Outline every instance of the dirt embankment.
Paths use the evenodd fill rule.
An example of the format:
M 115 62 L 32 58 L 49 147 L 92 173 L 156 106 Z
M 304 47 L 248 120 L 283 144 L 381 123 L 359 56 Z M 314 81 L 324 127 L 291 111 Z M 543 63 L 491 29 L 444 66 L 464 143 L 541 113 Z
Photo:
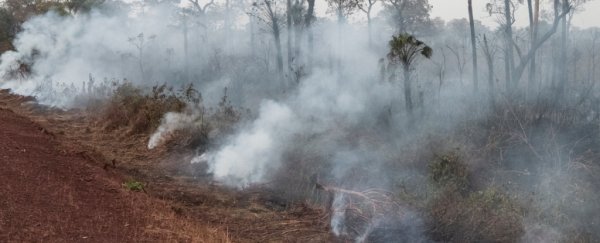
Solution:
M 259 189 L 252 192 L 239 192 L 208 183 L 206 178 L 200 178 L 178 160 L 174 160 L 163 151 L 149 151 L 145 149 L 144 137 L 129 137 L 121 131 L 106 132 L 84 111 L 54 111 L 29 103 L 30 99 L 9 94 L 5 91 L 0 91 L 0 186 L 0 242 L 44 241 L 57 242 L 149 242 L 325 242 L 333 240 L 327 226 L 327 215 L 320 210 L 301 205 L 273 205 L 268 194 Z M 123 181 L 134 179 L 145 184 L 145 192 L 132 192 L 123 187 Z
M 1 163 L 0 178 L 0 241 L 28 241 L 79 242 L 85 241 L 98 242 L 173 241 L 187 241 L 204 240 L 208 242 L 219 241 L 226 241 L 226 235 L 222 232 L 179 219 L 175 216 L 166 203 L 153 199 L 145 194 L 130 192 L 124 189 L 121 183 L 123 176 L 116 172 L 108 171 L 91 163 L 86 157 L 85 152 L 61 143 L 55 136 L 40 126 L 10 110 L 0 108 L 0 159 Z M 183 229 L 175 227 L 184 227 L 190 232 L 182 232 Z

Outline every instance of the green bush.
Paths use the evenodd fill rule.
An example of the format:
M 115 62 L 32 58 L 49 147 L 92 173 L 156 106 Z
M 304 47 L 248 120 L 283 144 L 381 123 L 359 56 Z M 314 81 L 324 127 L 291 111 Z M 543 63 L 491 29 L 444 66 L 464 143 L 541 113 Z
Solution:
M 132 179 L 123 183 L 123 186 L 126 188 L 131 191 L 135 191 L 137 192 L 141 191 L 145 191 L 143 183 L 139 182 L 140 181 L 136 181 Z

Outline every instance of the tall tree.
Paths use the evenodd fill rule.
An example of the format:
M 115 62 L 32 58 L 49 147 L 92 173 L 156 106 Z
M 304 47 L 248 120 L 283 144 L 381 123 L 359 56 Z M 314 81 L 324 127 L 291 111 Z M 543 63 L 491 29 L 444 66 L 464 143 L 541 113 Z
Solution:
M 314 34 L 312 26 L 312 24 L 315 18 L 314 14 L 315 8 L 315 0 L 307 0 L 308 4 L 308 8 L 305 17 L 305 26 L 308 33 L 307 35 L 308 49 L 309 54 L 308 55 L 308 62 L 309 68 L 312 68 L 314 49 Z
M 357 5 L 360 10 L 365 13 L 367 17 L 368 31 L 368 42 L 370 47 L 372 47 L 372 14 L 373 8 L 378 1 L 379 0 L 357 0 Z
M 288 70 L 289 72 L 292 68 L 293 53 L 292 32 L 293 22 L 292 15 L 293 17 L 292 8 L 292 0 L 287 0 L 287 5 L 286 3 L 287 11 L 287 15 L 286 13 L 287 19 L 287 48 L 287 52 Z
M 474 18 L 473 13 L 472 0 L 468 0 L 468 10 L 469 16 L 470 30 L 471 36 L 472 56 L 473 74 L 473 78 L 474 90 L 477 91 L 478 89 L 478 76 L 477 57 L 477 53 L 475 27 Z
M 412 97 L 412 86 L 410 76 L 412 68 L 419 57 L 424 57 L 428 59 L 433 55 L 433 49 L 423 42 L 417 39 L 413 36 L 409 34 L 400 34 L 393 37 L 389 44 L 390 51 L 387 56 L 390 63 L 395 67 L 401 64 L 404 76 L 404 87 L 405 105 L 408 112 L 412 114 L 414 107 Z
M 537 40 L 538 29 L 539 17 L 539 12 L 540 8 L 539 4 L 539 0 L 535 0 L 535 4 L 532 0 L 527 0 L 529 20 L 530 43 L 531 47 L 529 48 L 533 48 Z M 536 83 L 536 56 L 534 55 L 531 60 L 529 69 L 528 92 L 533 90 Z
M 515 85 L 512 78 L 512 72 L 514 68 L 513 33 L 512 27 L 513 19 L 511 15 L 511 4 L 512 4 L 510 0 L 505 0 L 504 2 L 505 26 L 505 74 L 507 89 L 508 93 L 512 93 Z
M 561 37 L 560 44 L 561 42 L 560 55 L 560 67 L 559 80 L 558 95 L 560 96 L 564 94 L 565 88 L 568 81 L 568 76 L 567 55 L 567 51 L 568 47 L 567 42 L 568 27 L 567 20 L 567 14 L 562 17 L 561 28 Z M 568 0 L 562 0 L 562 9 L 563 13 L 567 13 L 570 11 L 570 5 Z
M 419 27 L 423 27 L 430 22 L 430 12 L 432 8 L 428 0 L 382 0 L 384 4 L 384 13 L 396 28 L 396 33 L 406 33 L 404 32 L 412 33 L 416 32 Z
M 336 65 L 335 69 L 337 72 L 341 72 L 341 61 L 340 56 L 342 52 L 342 28 L 346 21 L 347 17 L 355 11 L 357 7 L 357 2 L 354 0 L 327 0 L 329 7 L 330 11 L 335 13 L 338 22 L 337 45 L 337 50 L 336 50 L 338 57 L 336 61 Z
M 484 35 L 483 38 L 483 51 L 485 55 L 487 64 L 488 72 L 488 97 L 491 105 L 494 101 L 495 92 L 494 87 L 494 58 L 496 53 L 496 49 L 491 47 L 489 43 L 488 39 L 486 35 Z
M 329 10 L 335 14 L 338 21 L 338 24 L 342 24 L 346 22 L 347 17 L 353 13 L 356 9 L 358 5 L 356 1 L 354 0 L 326 0 L 328 4 L 329 8 Z
M 276 60 L 278 73 L 281 74 L 283 73 L 283 57 L 281 41 L 281 35 L 280 24 L 281 14 L 278 13 L 276 7 L 276 0 L 263 0 L 260 2 L 256 2 L 252 5 L 257 9 L 256 13 L 258 19 L 265 23 L 268 27 L 273 37 L 274 42 L 276 47 Z
M 526 53 L 528 54 L 523 55 L 520 59 L 519 65 L 515 67 L 512 78 L 515 82 L 519 81 L 524 71 L 539 48 L 543 46 L 543 44 L 553 36 L 556 32 L 561 21 L 564 17 L 570 11 L 569 7 L 566 12 L 563 9 L 561 13 L 561 7 L 558 0 L 554 0 L 555 4 L 554 5 L 554 20 L 552 25 L 550 29 L 538 38 L 537 37 L 535 45 Z

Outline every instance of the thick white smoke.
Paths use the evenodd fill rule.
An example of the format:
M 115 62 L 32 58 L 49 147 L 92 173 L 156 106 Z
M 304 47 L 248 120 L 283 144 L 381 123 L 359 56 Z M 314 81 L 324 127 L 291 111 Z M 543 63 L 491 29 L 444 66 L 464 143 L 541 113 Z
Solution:
M 0 84 L 1 88 L 9 88 L 19 94 L 36 96 L 40 103 L 58 106 L 71 106 L 76 92 L 85 91 L 91 75 L 96 79 L 92 86 L 98 86 L 101 79 L 121 80 L 126 79 L 137 84 L 153 85 L 165 82 L 174 82 L 183 79 L 174 74 L 182 72 L 184 60 L 183 39 L 181 20 L 173 6 L 159 5 L 134 15 L 125 10 L 108 13 L 96 11 L 90 13 L 71 16 L 61 16 L 53 12 L 33 18 L 23 24 L 22 29 L 14 41 L 15 50 L 6 52 L 0 58 L 0 76 L 6 81 Z M 30 73 L 17 74 L 22 64 L 28 65 Z M 190 31 L 192 38 L 196 32 Z
M 282 145 L 287 144 L 292 135 L 298 132 L 298 119 L 289 107 L 271 101 L 267 101 L 261 106 L 260 113 L 260 117 L 252 124 L 250 128 L 244 130 L 218 151 L 209 153 L 193 159 L 192 163 L 203 162 L 207 162 L 209 166 L 209 171 L 213 173 L 215 178 L 229 185 L 242 188 L 245 186 L 263 181 L 267 173 L 278 166 L 280 162 L 283 149 Z

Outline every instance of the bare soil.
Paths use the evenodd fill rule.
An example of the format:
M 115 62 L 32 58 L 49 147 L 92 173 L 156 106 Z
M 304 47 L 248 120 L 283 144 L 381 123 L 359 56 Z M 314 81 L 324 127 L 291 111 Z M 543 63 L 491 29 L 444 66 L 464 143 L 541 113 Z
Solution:
M 329 232 L 325 210 L 304 205 L 286 205 L 262 187 L 243 192 L 224 187 L 213 182 L 197 168 L 189 164 L 186 156 L 191 156 L 190 151 L 169 151 L 165 148 L 151 151 L 146 149 L 147 135 L 133 135 L 125 130 L 107 131 L 94 117 L 94 111 L 76 110 L 64 111 L 38 106 L 31 98 L 13 95 L 5 90 L 0 92 L 0 182 L 0 242 L 44 241 L 57 242 L 166 242 L 330 242 L 335 240 Z M 124 187 L 122 183 L 131 179 L 142 182 L 144 186 L 144 192 L 133 192 Z

